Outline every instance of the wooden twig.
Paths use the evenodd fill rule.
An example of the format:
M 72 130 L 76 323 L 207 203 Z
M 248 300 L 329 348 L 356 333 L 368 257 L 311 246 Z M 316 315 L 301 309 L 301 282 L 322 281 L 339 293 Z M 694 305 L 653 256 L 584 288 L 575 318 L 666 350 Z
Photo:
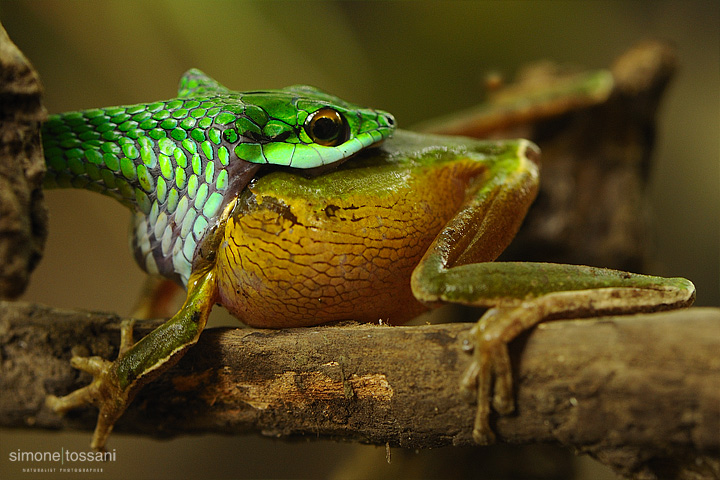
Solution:
M 639 272 L 646 271 L 647 254 L 650 250 L 646 219 L 650 217 L 645 193 L 655 137 L 657 110 L 678 63 L 674 48 L 662 42 L 646 41 L 634 46 L 617 58 L 607 71 L 566 71 L 553 63 L 541 62 L 525 66 L 514 83 L 492 93 L 486 101 L 468 110 L 417 125 L 421 131 L 489 138 L 527 138 L 538 144 L 542 153 L 541 182 L 540 191 L 526 218 L 520 231 L 503 255 L 503 260 L 536 261 L 591 265 Z
M 199 343 L 177 366 L 144 389 L 117 426 L 117 430 L 159 436 L 206 432 L 240 433 L 257 432 L 273 436 L 312 435 L 415 448 L 470 444 L 474 406 L 458 391 L 459 377 L 471 358 L 461 347 L 470 327 L 466 324 L 411 327 L 384 327 L 348 324 L 295 330 L 212 329 L 203 334 Z M 511 344 L 517 384 L 517 413 L 492 420 L 500 441 L 511 443 L 557 443 L 590 454 L 621 474 L 652 478 L 700 478 L 720 475 L 720 340 L 720 309 L 690 309 L 681 312 L 546 323 Z M 656 107 L 676 65 L 673 51 L 661 44 L 647 42 L 626 53 L 612 68 L 613 89 L 593 98 L 560 95 L 560 103 L 540 103 L 546 108 L 508 117 L 511 121 L 497 121 L 497 111 L 454 125 L 491 126 L 481 135 L 529 137 L 539 143 L 544 151 L 543 191 L 507 258 L 593 264 L 640 271 L 645 254 L 642 193 L 652 146 Z M 0 302 L 0 426 L 92 430 L 97 412 L 87 409 L 59 418 L 43 405 L 47 393 L 62 395 L 88 383 L 89 377 L 70 368 L 68 360 L 75 345 L 77 353 L 113 358 L 117 353 L 119 318 L 115 315 L 60 310 L 34 305 Z M 44 117 L 37 75 L 0 29 L 0 117 L 0 298 L 20 295 L 41 253 L 47 226 L 40 184 L 43 168 L 38 126 Z
M 218 328 L 207 330 L 180 363 L 142 391 L 116 428 L 120 431 L 157 436 L 171 436 L 192 433 L 259 433 L 276 437 L 304 435 L 417 448 L 472 444 L 473 404 L 458 390 L 459 378 L 471 359 L 462 347 L 471 325 L 453 324 L 401 327 L 349 324 L 301 329 L 267 330 Z M 625 475 L 710 467 L 720 451 L 720 309 L 697 308 L 676 312 L 546 323 L 512 343 L 511 353 L 516 370 L 517 413 L 493 420 L 500 441 L 512 443 L 558 443 L 591 455 Z M 92 430 L 97 412 L 87 409 L 59 418 L 43 405 L 47 393 L 63 395 L 87 383 L 90 379 L 69 367 L 70 351 L 113 358 L 117 353 L 119 317 L 113 315 L 53 309 L 36 305 L 0 302 L 0 343 L 3 347 L 0 407 L 1 426 Z

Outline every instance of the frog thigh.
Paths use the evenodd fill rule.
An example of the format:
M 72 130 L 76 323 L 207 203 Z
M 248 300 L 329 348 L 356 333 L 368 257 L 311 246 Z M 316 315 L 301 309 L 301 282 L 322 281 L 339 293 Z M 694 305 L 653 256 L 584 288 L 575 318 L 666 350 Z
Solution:
M 515 235 L 529 207 L 537 193 L 539 182 L 539 168 L 537 162 L 540 153 L 531 142 L 522 141 L 517 143 L 517 151 L 512 158 L 492 166 L 485 182 L 473 191 L 463 207 L 442 230 L 429 248 L 413 273 L 411 281 L 412 289 L 417 299 L 426 304 L 432 304 L 456 301 L 452 292 L 454 287 L 448 284 L 447 271 L 455 266 L 493 261 L 507 246 Z M 494 305 L 495 299 L 489 298 L 485 301 L 477 296 L 475 305 L 488 306 Z

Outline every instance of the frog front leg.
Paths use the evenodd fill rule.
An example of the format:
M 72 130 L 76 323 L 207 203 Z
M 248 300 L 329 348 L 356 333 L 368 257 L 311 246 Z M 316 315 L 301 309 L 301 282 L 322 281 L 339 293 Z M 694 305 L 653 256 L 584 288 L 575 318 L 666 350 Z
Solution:
M 533 197 L 537 182 L 537 167 L 528 158 L 534 154 L 529 145 L 514 164 L 491 170 L 487 180 L 480 189 L 472 190 L 464 208 L 444 227 L 413 272 L 412 289 L 417 299 L 427 304 L 455 303 L 489 308 L 471 331 L 473 346 L 473 361 L 463 376 L 462 386 L 475 392 L 478 406 L 472 435 L 479 444 L 493 443 L 495 437 L 489 423 L 491 404 L 499 414 L 510 414 L 514 408 L 511 369 L 507 344 L 521 333 L 544 320 L 587 317 L 608 314 L 624 314 L 683 307 L 691 304 L 694 298 L 694 285 L 685 279 L 653 277 L 584 266 L 536 263 L 492 262 L 511 240 Z
M 90 404 L 99 407 L 99 414 L 91 445 L 93 449 L 102 450 L 115 423 L 126 409 L 142 386 L 151 381 L 179 360 L 188 348 L 196 343 L 204 327 L 217 295 L 216 277 L 214 269 L 193 273 L 188 284 L 188 293 L 184 304 L 177 314 L 136 343 L 132 344 L 131 323 L 123 323 L 120 353 L 114 363 L 98 357 L 73 357 L 71 361 L 74 367 L 92 374 L 94 379 L 90 384 L 61 398 L 51 395 L 46 398 L 47 405 L 59 414 L 72 409 Z

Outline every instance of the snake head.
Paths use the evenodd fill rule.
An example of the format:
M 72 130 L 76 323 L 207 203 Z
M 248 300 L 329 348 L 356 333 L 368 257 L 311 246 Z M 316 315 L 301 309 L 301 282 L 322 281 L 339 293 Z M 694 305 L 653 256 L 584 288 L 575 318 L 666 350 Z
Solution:
M 248 92 L 242 94 L 243 111 L 238 115 L 235 124 L 242 141 L 236 145 L 234 150 L 238 158 L 254 163 L 262 163 L 287 166 L 304 169 L 310 169 L 337 163 L 346 159 L 358 152 L 381 142 L 392 135 L 395 128 L 395 118 L 387 112 L 361 107 L 347 102 L 313 87 L 305 86 L 292 86 L 281 90 Z

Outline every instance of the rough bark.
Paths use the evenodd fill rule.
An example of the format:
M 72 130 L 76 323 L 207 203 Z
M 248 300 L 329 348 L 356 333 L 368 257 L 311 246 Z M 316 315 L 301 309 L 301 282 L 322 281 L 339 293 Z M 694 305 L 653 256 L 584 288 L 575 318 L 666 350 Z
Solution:
M 41 101 L 42 90 L 38 76 L 28 61 L 10 40 L 0 24 L 0 298 L 15 298 L 23 292 L 28 281 L 30 273 L 40 260 L 47 232 L 47 214 L 43 199 L 41 187 L 45 164 L 40 142 L 40 124 L 47 115 Z
M 302 329 L 268 330 L 219 328 L 207 330 L 180 363 L 142 391 L 117 426 L 117 431 L 159 436 L 214 432 L 238 434 L 256 432 L 275 437 L 328 437 L 410 448 L 470 445 L 474 406 L 458 389 L 461 374 L 470 362 L 470 355 L 462 349 L 470 324 L 450 324 L 403 327 L 345 324 Z M 666 478 L 700 478 L 717 469 L 720 453 L 720 309 L 699 308 L 674 312 L 546 323 L 511 344 L 511 353 L 516 370 L 517 412 L 512 415 L 492 419 L 500 441 L 514 444 L 557 443 L 587 453 L 625 475 Z M 0 302 L 0 344 L 3 376 L 0 381 L 0 421 L 3 426 L 92 430 L 97 412 L 89 408 L 58 417 L 44 406 L 47 393 L 64 394 L 88 383 L 89 377 L 70 368 L 71 351 L 112 358 L 117 354 L 119 317 L 107 314 L 57 310 L 35 305 Z
M 470 357 L 460 349 L 468 324 L 411 327 L 348 325 L 279 331 L 211 329 L 175 368 L 142 391 L 116 429 L 160 437 L 197 432 L 258 432 L 274 436 L 324 436 L 407 447 L 471 445 L 472 405 L 457 392 L 458 378 Z M 704 478 L 720 475 L 720 375 L 716 352 L 720 350 L 720 309 L 693 309 L 680 312 L 544 324 L 511 345 L 516 370 L 518 413 L 493 420 L 500 440 L 509 443 L 559 443 L 590 454 L 622 474 L 648 478 Z M 539 198 L 505 259 L 548 260 L 642 270 L 646 245 L 643 192 L 652 147 L 657 106 L 675 67 L 674 53 L 662 44 L 646 43 L 628 52 L 612 66 L 612 88 L 601 95 L 559 95 L 560 102 L 539 102 L 543 109 L 503 117 L 503 109 L 489 101 L 483 117 L 462 120 L 468 125 L 490 126 L 475 136 L 496 137 L 524 136 L 537 142 L 543 150 L 543 186 Z M 106 314 L 62 311 L 35 305 L 0 303 L 0 426 L 93 429 L 96 413 L 88 408 L 60 419 L 43 406 L 46 393 L 64 394 L 87 383 L 90 378 L 71 369 L 67 361 L 74 344 L 83 345 L 75 352 L 113 358 L 117 352 L 119 317 Z M 4 32 L 0 35 L 0 298 L 19 295 L 40 255 L 47 229 L 40 185 L 43 167 L 38 131 L 43 115 L 38 77 Z M 527 89 L 511 87 L 504 92 L 521 98 L 565 77 L 544 66 L 527 75 Z

